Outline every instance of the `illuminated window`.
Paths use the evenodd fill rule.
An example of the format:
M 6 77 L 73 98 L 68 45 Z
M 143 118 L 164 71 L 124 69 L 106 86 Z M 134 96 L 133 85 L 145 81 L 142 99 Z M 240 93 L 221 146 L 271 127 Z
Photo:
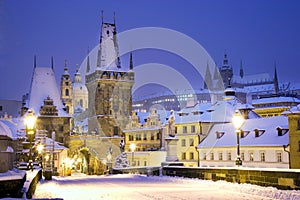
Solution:
M 277 158 L 277 162 L 282 162 L 282 153 L 281 152 L 277 152 L 277 156 L 276 154 Z
M 190 160 L 193 160 L 194 158 L 194 153 L 192 152 L 190 152 Z
M 191 128 L 191 132 L 194 133 L 195 133 L 195 125 L 192 125 Z
M 249 155 L 249 159 L 250 161 L 254 161 L 254 153 L 252 151 Z
M 186 146 L 186 141 L 187 140 L 183 139 L 181 141 L 181 146 L 184 147 Z
M 261 159 L 260 159 L 263 163 L 265 160 L 265 152 L 261 152 L 260 155 L 260 156 Z
M 228 152 L 227 155 L 227 160 L 231 160 L 232 159 L 231 152 Z
M 223 153 L 221 152 L 219 152 L 219 160 L 223 160 Z

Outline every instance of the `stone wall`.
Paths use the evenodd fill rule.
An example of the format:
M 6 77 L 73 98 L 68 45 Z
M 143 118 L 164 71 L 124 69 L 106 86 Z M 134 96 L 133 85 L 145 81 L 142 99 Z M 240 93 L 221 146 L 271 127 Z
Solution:
M 279 189 L 300 189 L 300 171 L 292 170 L 284 170 L 278 169 L 276 172 L 275 170 L 242 168 L 239 169 L 235 168 L 201 168 L 183 167 L 170 166 L 166 167 L 163 167 L 163 175 L 172 176 L 186 177 L 193 178 L 197 178 L 205 180 L 211 180 L 215 181 L 222 180 L 235 183 L 246 183 L 258 185 L 263 186 L 270 186 L 275 187 Z

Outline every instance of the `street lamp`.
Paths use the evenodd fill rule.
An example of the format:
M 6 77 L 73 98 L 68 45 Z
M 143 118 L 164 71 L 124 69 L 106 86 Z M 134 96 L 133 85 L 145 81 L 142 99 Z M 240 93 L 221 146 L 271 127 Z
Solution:
M 32 143 L 35 133 L 35 127 L 36 117 L 33 112 L 32 110 L 28 110 L 28 113 L 26 117 L 25 116 L 26 133 L 28 137 L 30 144 L 29 161 L 29 167 L 32 171 L 33 170 L 33 166 L 32 149 Z
M 237 137 L 237 155 L 236 164 L 238 167 L 242 165 L 242 161 L 240 157 L 240 134 L 241 130 L 240 129 L 243 124 L 245 120 L 244 119 L 239 113 L 240 112 L 236 111 L 235 114 L 232 119 L 232 122 L 235 128 Z
M 130 143 L 130 147 L 132 154 L 132 166 L 135 166 L 134 159 L 134 151 L 136 147 L 136 146 L 133 142 L 131 145 Z

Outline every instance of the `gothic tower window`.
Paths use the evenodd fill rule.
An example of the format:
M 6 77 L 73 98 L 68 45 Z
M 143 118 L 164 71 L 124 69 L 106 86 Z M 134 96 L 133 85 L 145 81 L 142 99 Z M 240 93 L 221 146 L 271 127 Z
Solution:
M 66 89 L 65 91 L 65 95 L 68 96 L 69 96 L 69 89 Z

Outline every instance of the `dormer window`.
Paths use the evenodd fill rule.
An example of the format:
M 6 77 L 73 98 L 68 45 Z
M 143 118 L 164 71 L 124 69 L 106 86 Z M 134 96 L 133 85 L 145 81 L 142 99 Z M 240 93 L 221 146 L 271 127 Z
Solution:
M 266 130 L 262 130 L 256 129 L 254 130 L 255 134 L 255 137 L 260 137 L 265 131 Z
M 285 128 L 277 127 L 277 130 L 278 136 L 282 136 L 286 134 L 289 130 L 290 129 Z
M 216 133 L 217 139 L 219 139 L 226 133 L 222 131 L 221 131 L 217 131 Z
M 250 132 L 250 131 L 241 130 L 241 134 L 240 132 L 241 136 L 241 138 L 245 138 Z

